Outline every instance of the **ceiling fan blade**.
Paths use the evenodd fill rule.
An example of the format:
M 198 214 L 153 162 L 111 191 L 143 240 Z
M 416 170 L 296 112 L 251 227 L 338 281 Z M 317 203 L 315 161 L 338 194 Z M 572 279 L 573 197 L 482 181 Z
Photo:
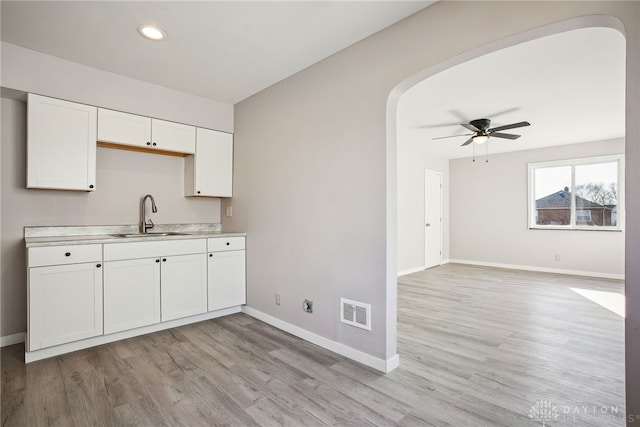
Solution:
M 439 137 L 432 138 L 432 140 L 436 140 L 450 138 L 464 136 L 475 135 L 473 134 L 468 133 L 466 134 L 455 135 Z
M 471 144 L 473 141 L 473 137 L 471 138 L 469 138 L 466 142 L 461 145 L 461 146 L 465 146 Z
M 492 132 L 510 129 L 518 128 L 528 126 L 531 124 L 528 122 L 524 121 L 522 122 L 514 123 L 512 124 L 495 127 L 488 130 L 488 132 Z
M 469 123 L 461 123 L 461 127 L 462 126 L 474 132 L 478 132 L 479 130 L 478 128 L 473 125 Z
M 511 134 L 502 133 L 498 133 L 493 132 L 488 134 L 490 137 L 494 137 L 508 139 L 513 140 L 517 139 L 522 136 L 521 135 Z

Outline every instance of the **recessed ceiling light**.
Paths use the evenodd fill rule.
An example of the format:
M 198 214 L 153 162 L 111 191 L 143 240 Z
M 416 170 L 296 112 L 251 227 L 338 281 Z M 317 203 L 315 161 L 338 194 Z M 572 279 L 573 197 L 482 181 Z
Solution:
M 156 26 L 152 25 L 140 25 L 138 28 L 138 32 L 143 36 L 151 40 L 157 41 L 165 39 L 167 35 L 162 29 Z

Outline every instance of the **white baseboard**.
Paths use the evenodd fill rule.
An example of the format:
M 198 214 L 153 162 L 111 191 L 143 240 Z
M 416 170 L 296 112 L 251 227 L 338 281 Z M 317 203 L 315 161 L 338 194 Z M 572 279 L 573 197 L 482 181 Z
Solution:
M 0 337 L 0 347 L 3 347 L 12 345 L 25 342 L 25 338 L 26 334 L 25 332 L 20 332 L 22 333 L 18 333 L 10 335 Z
M 476 261 L 456 259 L 451 259 L 447 262 L 453 263 L 491 267 L 520 270 L 551 273 L 569 275 L 573 275 L 600 278 L 621 280 L 625 280 L 625 274 L 620 274 L 595 272 L 561 269 L 543 267 L 520 265 Z
M 397 273 L 397 275 L 398 277 L 414 273 L 419 272 L 424 270 L 426 268 L 423 266 L 419 266 L 421 267 L 418 267 L 401 271 Z
M 395 355 L 386 360 L 375 357 L 319 335 L 284 321 L 265 313 L 247 306 L 242 306 L 242 312 L 261 321 L 324 348 L 382 372 L 387 373 L 399 366 L 399 355 Z

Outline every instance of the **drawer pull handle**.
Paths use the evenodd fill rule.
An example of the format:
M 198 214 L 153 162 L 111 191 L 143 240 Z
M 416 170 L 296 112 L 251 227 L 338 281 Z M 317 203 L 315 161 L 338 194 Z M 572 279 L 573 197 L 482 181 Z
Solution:
M 101 267 L 101 264 L 97 264 L 96 267 L 99 268 Z
M 68 257 L 72 255 L 71 254 L 70 252 L 66 252 L 65 255 L 66 256 Z

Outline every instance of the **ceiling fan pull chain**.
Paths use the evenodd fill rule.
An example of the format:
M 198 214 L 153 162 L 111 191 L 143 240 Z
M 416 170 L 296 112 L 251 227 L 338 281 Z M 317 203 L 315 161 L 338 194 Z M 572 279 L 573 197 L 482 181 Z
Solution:
M 488 163 L 488 149 L 489 141 L 487 140 L 486 144 L 485 142 L 486 150 L 486 156 L 485 163 Z

